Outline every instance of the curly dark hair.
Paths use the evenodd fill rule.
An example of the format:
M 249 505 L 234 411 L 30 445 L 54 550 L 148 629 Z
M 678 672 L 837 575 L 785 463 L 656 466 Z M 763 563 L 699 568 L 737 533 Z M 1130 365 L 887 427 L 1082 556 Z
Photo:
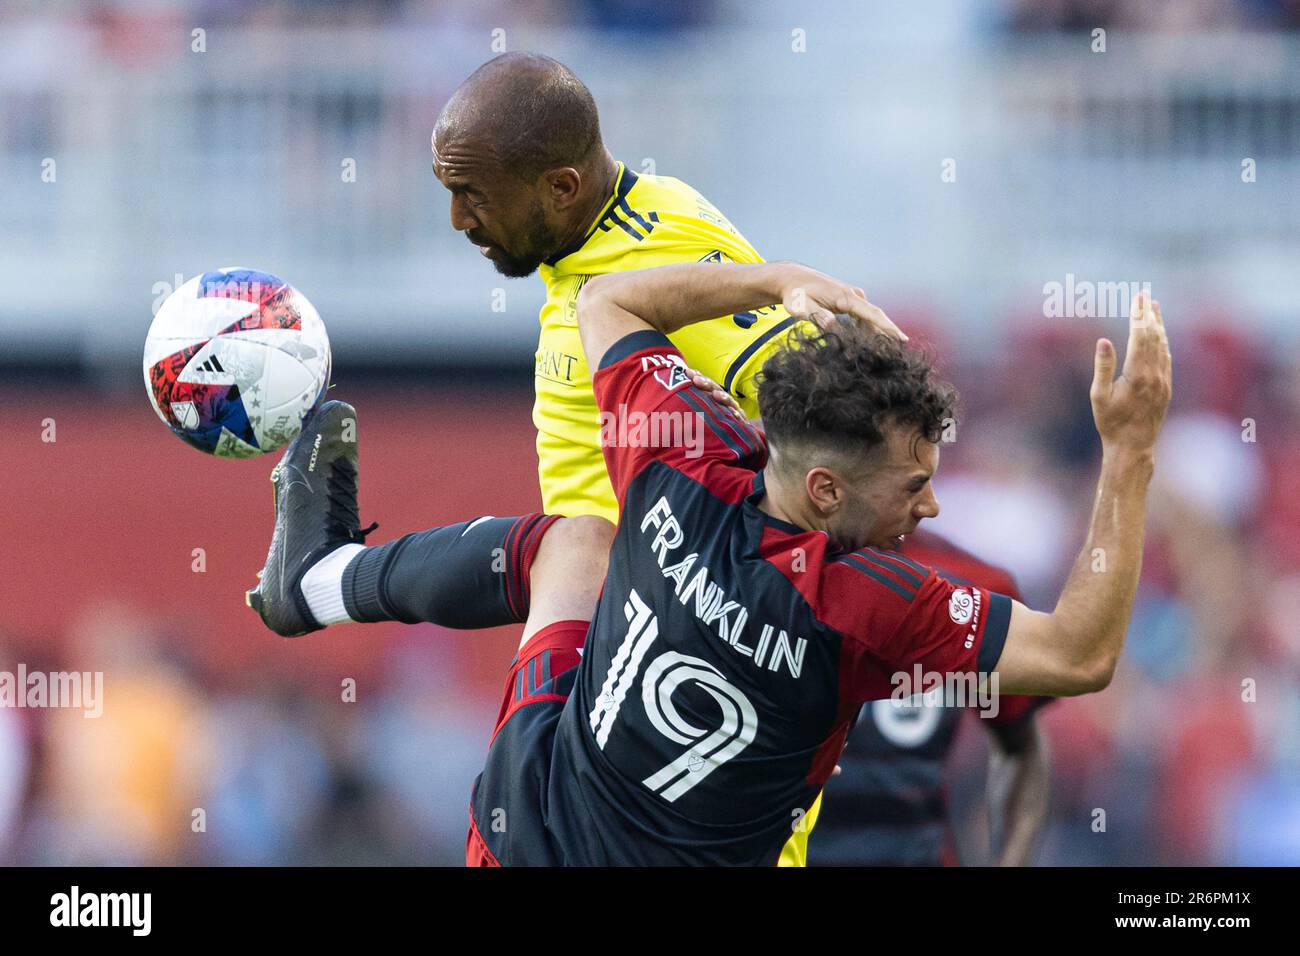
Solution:
M 935 443 L 940 440 L 945 425 L 956 413 L 957 392 L 951 385 L 938 379 L 930 357 L 864 325 L 842 321 L 835 330 L 822 331 L 803 322 L 789 335 L 788 347 L 773 354 L 764 364 L 758 378 L 758 401 L 764 428 L 773 445 L 802 457 L 809 452 L 864 456 L 885 443 L 884 427 L 892 425 L 914 426 L 922 438 Z

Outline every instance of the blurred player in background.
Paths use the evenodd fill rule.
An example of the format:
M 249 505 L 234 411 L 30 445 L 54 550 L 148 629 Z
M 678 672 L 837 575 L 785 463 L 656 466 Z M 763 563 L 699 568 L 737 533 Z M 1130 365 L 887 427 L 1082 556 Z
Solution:
M 944 706 L 942 701 L 904 702 L 881 700 L 865 704 L 839 761 L 844 771 L 827 782 L 817 826 L 809 838 L 808 864 L 847 866 L 931 866 L 957 863 L 943 776 L 944 767 L 968 708 Z M 988 782 L 990 828 L 995 860 L 999 865 L 1028 865 L 1047 816 L 1050 792 L 1049 759 L 1035 721 L 1035 712 L 1052 698 L 1001 694 L 997 712 L 979 712 L 975 721 L 990 732 Z M 984 562 L 930 532 L 919 529 L 908 536 L 900 553 L 959 585 L 972 585 L 1022 600 L 1011 574 Z
M 486 63 L 458 88 L 440 115 L 432 137 L 433 171 L 452 195 L 451 221 L 504 276 L 523 277 L 539 270 L 548 289 L 535 361 L 537 448 L 544 513 L 504 518 L 490 516 L 406 536 L 368 549 L 356 520 L 356 470 L 340 459 L 327 538 L 288 542 L 280 519 L 260 584 L 248 597 L 269 628 L 285 636 L 340 622 L 429 622 L 462 629 L 525 623 L 521 644 L 557 620 L 590 619 L 604 575 L 618 507 L 600 449 L 599 415 L 576 323 L 576 298 L 589 276 L 679 262 L 760 262 L 759 254 L 713 205 L 679 179 L 637 174 L 612 158 L 602 141 L 596 104 L 574 73 L 550 58 L 528 54 L 505 54 Z M 689 364 L 734 397 L 747 417 L 758 417 L 754 375 L 798 320 L 782 307 L 761 307 L 689 326 L 671 335 Z M 530 572 L 543 540 L 561 559 L 546 562 L 547 572 L 567 587 L 538 587 Z M 791 841 L 787 862 L 802 865 L 807 832 L 816 819 L 816 806 Z M 287 475 L 276 469 L 277 495 L 305 476 Z M 891 322 L 877 310 L 880 327 L 897 334 Z

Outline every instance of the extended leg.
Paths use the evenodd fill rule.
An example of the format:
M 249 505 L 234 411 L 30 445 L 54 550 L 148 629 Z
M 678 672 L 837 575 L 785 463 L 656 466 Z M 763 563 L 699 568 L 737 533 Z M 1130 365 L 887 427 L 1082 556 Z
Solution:
M 328 401 L 309 418 L 271 477 L 276 486 L 276 529 L 259 586 L 248 594 L 248 604 L 258 610 L 268 627 L 285 636 L 299 635 L 333 623 L 395 620 L 410 623 L 425 621 L 457 628 L 483 628 L 527 621 L 526 638 L 555 620 L 590 620 L 604 575 L 613 526 L 598 517 L 561 518 L 538 513 L 510 518 L 485 517 L 407 535 L 377 547 L 363 548 L 356 501 L 357 461 L 356 412 L 349 404 Z

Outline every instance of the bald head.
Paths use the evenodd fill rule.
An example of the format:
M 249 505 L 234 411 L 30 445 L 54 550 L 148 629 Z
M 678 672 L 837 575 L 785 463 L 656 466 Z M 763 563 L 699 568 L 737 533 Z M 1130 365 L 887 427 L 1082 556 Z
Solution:
M 434 131 L 434 146 L 440 152 L 463 143 L 470 144 L 506 171 L 529 183 L 551 168 L 572 167 L 581 171 L 603 154 L 597 109 L 589 90 L 569 68 L 549 57 L 531 53 L 505 53 L 483 64 L 459 86 L 441 113 Z
M 529 275 L 543 262 L 580 242 L 613 190 L 619 168 L 602 144 L 596 107 L 589 91 L 569 69 L 551 58 L 534 54 L 517 53 L 498 56 L 475 71 L 454 93 L 439 117 L 432 136 L 433 172 L 452 195 L 451 224 L 477 246 L 502 274 L 515 277 Z

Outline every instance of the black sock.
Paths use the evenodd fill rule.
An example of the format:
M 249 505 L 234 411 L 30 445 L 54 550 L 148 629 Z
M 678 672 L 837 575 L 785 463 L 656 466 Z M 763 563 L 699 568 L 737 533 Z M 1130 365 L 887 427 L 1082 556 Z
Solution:
M 350 617 L 359 622 L 398 621 L 406 623 L 428 622 L 459 629 L 476 629 L 523 622 L 527 617 L 530 603 L 529 570 L 545 532 L 558 517 L 536 513 L 512 518 L 487 517 L 406 535 L 389 543 L 360 551 L 345 568 L 342 579 L 344 605 Z

